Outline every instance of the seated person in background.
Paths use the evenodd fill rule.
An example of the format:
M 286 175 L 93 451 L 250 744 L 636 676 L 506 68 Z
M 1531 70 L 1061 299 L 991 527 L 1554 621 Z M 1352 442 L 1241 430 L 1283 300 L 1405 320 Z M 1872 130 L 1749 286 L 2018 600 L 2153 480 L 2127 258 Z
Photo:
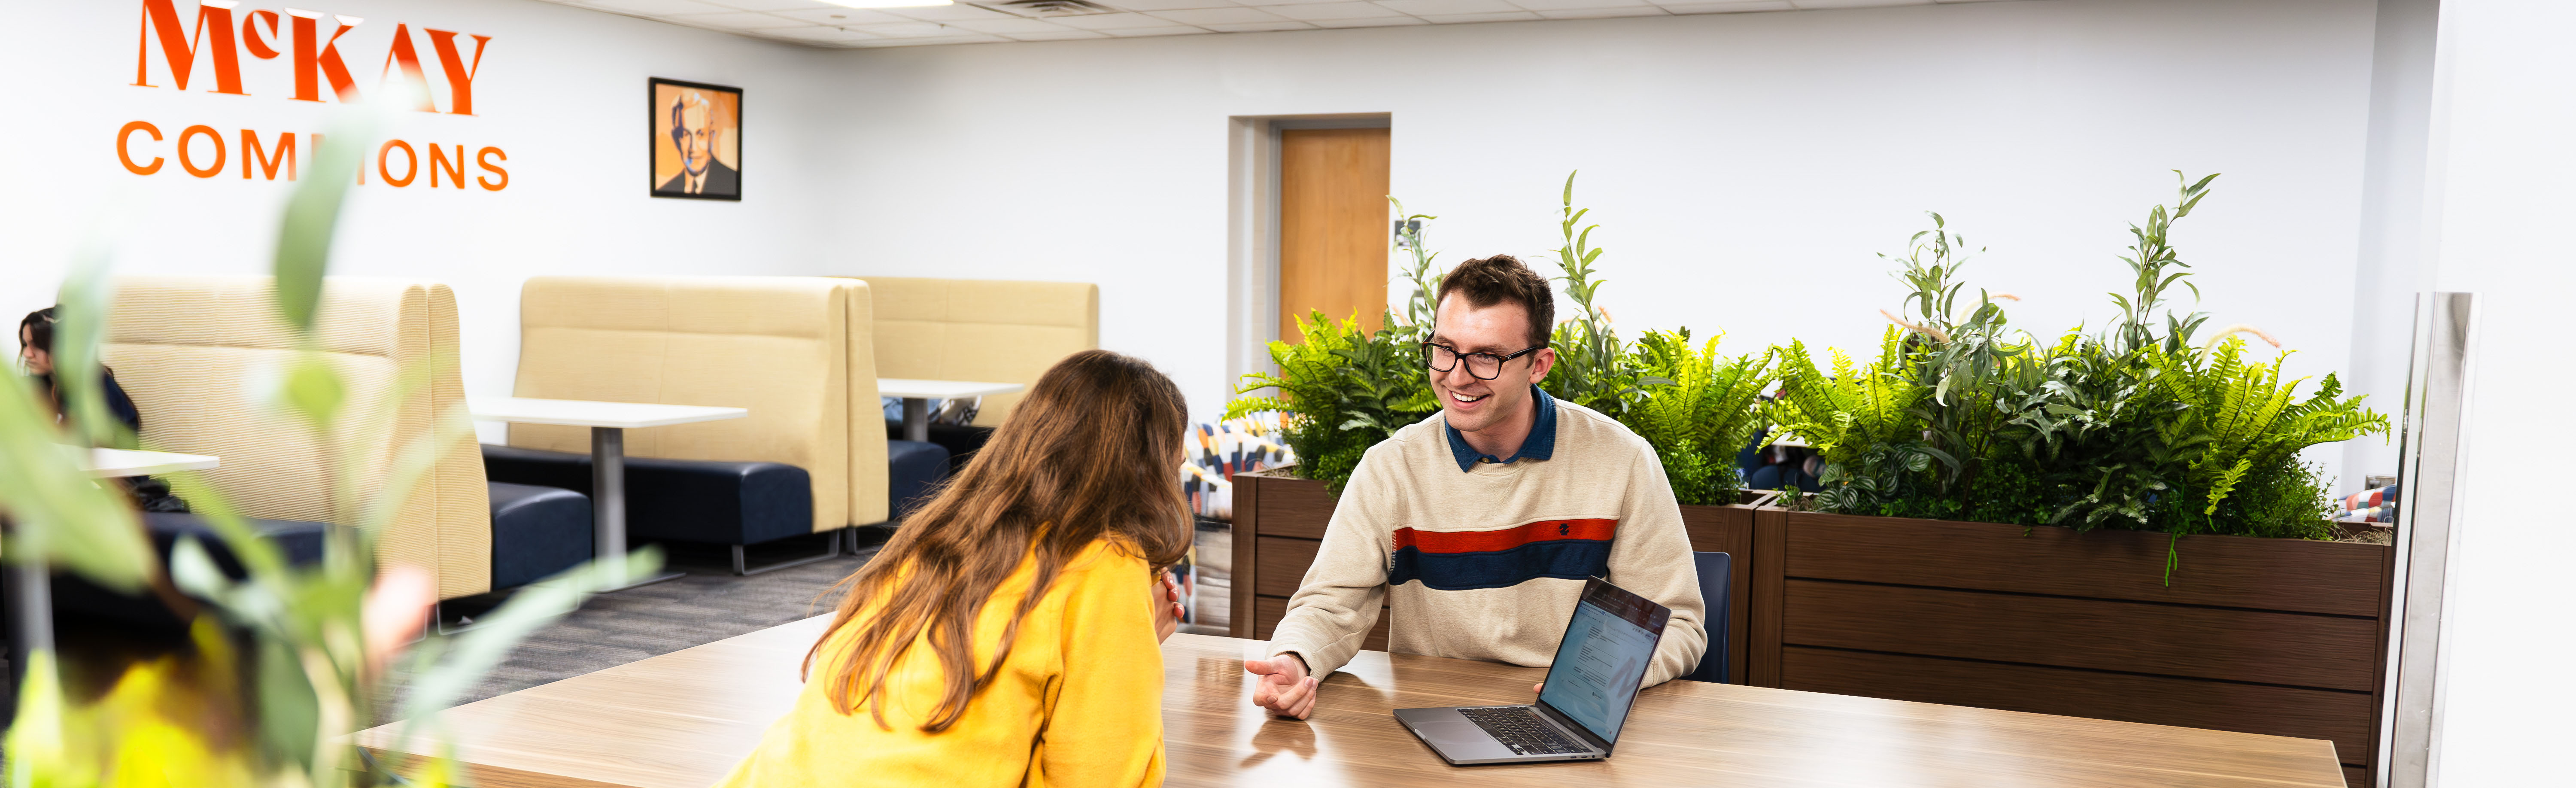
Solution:
M 1548 344 L 1554 298 L 1546 280 L 1510 256 L 1463 262 L 1440 282 L 1433 335 L 1421 351 L 1442 412 L 1398 431 L 1366 452 L 1341 495 L 1318 553 L 1274 634 L 1266 659 L 1246 660 L 1246 670 L 1259 675 L 1252 701 L 1280 715 L 1306 718 L 1314 705 L 1320 679 L 1345 664 L 1359 649 L 1385 601 L 1391 606 L 1390 651 L 1549 666 L 1588 576 L 1598 576 L 1673 610 L 1643 684 L 1655 685 L 1694 670 L 1707 642 L 1689 539 L 1660 461 L 1648 443 L 1612 419 L 1578 405 L 1553 399 L 1538 388 L 1556 359 Z
M 53 357 L 55 327 L 58 323 L 57 306 L 31 312 L 22 321 L 17 334 L 21 346 L 19 360 L 25 374 L 34 380 L 45 405 L 50 407 L 58 424 L 67 419 L 66 395 L 55 379 Z M 170 492 L 167 482 L 148 476 L 121 478 L 140 510 L 148 512 L 189 512 L 188 503 Z M 112 370 L 101 365 L 99 388 L 105 408 L 133 435 L 141 432 L 141 417 L 137 406 L 116 380 Z M 119 448 L 131 448 L 130 442 Z
M 52 354 L 58 307 L 48 307 L 28 314 L 22 321 L 17 334 L 21 348 L 19 357 L 23 372 L 35 381 L 46 402 L 53 410 L 58 424 L 65 419 L 66 408 L 65 395 L 55 380 Z M 100 387 L 103 401 L 112 415 L 126 425 L 129 431 L 139 433 L 141 421 L 138 408 L 114 378 L 113 371 L 102 365 L 100 369 Z
M 968 466 L 908 519 L 874 559 L 844 582 L 851 586 L 830 628 L 806 657 L 807 683 L 793 710 L 776 722 L 720 786 L 1154 786 L 1163 780 L 1161 640 L 1176 629 L 1176 591 L 1155 570 L 1184 556 L 1194 528 L 1176 479 L 1187 425 L 1183 398 L 1174 383 L 1140 359 L 1095 349 L 1075 354 L 1048 370 Z
M 1819 478 L 1821 460 L 1812 448 L 1801 446 L 1763 445 L 1770 436 L 1770 427 L 1756 430 L 1750 442 L 1739 451 L 1738 462 L 1743 487 L 1747 489 L 1816 492 L 1822 490 Z

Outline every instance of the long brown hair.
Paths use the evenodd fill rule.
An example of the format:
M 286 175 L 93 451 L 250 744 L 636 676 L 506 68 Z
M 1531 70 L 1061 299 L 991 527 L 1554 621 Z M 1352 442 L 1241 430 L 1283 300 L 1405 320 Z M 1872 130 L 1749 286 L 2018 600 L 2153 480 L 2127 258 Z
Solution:
M 1064 565 L 1094 541 L 1106 540 L 1157 567 L 1177 562 L 1189 545 L 1191 516 L 1177 477 L 1187 424 L 1185 402 L 1173 382 L 1141 359 L 1092 349 L 1075 354 L 1049 369 L 961 472 L 909 516 L 871 562 L 844 581 L 850 587 L 828 632 L 810 649 L 803 666 L 809 674 L 824 646 L 846 626 L 857 627 L 851 652 L 826 670 L 832 704 L 843 715 L 867 702 L 879 727 L 886 727 L 882 699 L 890 669 L 924 633 L 946 676 L 946 693 L 920 730 L 937 733 L 957 722 L 971 698 L 989 685 L 1008 656 L 1022 619 L 1041 599 Z M 1036 573 L 987 665 L 973 666 L 973 627 L 993 592 L 1033 550 Z

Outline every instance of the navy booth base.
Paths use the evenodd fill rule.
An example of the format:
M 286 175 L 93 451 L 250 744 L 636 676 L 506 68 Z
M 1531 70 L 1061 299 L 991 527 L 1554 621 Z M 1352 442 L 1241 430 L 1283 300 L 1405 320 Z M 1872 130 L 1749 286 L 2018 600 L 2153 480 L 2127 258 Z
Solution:
M 1723 552 L 1693 552 L 1693 556 L 1705 610 L 1705 627 L 1707 634 L 1707 649 L 1695 670 L 1681 678 L 1712 683 L 1726 683 L 1729 675 L 1731 590 L 1731 556 Z
M 567 571 L 594 557 L 594 512 L 588 495 L 560 487 L 488 482 L 492 528 L 491 545 L 491 589 L 498 590 L 521 586 Z
M 735 574 L 746 575 L 838 557 L 842 540 L 834 533 L 826 552 L 756 567 L 746 566 L 744 546 L 814 534 L 811 478 L 805 469 L 780 463 L 679 460 L 628 456 L 625 461 L 629 543 L 673 541 L 730 545 Z M 488 480 L 509 484 L 560 488 L 590 495 L 593 470 L 591 455 L 483 444 L 481 448 Z M 500 547 L 496 520 L 496 567 Z

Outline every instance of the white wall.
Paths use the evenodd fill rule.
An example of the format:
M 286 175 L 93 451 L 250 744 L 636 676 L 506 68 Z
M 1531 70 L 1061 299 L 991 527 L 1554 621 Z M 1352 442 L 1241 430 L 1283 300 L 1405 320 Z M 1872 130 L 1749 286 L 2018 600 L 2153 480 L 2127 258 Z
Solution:
M 2227 173 L 2176 236 L 2218 325 L 2253 323 L 2291 343 L 2296 373 L 2314 376 L 2349 365 L 2363 152 L 2370 99 L 2374 3 L 2369 0 L 2057 0 L 2033 2 L 869 50 L 847 54 L 846 116 L 831 134 L 851 156 L 849 187 L 837 196 L 831 260 L 850 271 L 1095 281 L 1103 284 L 1104 346 L 1148 356 L 1179 378 L 1198 412 L 1213 412 L 1229 392 L 1225 340 L 1228 117 L 1387 111 L 1394 118 L 1393 188 L 1412 210 L 1440 215 L 1428 235 L 1447 262 L 1504 251 L 1536 258 L 1555 246 L 1558 185 L 1579 167 L 1578 202 L 1594 209 L 1606 304 L 1622 328 L 1725 329 L 1736 353 L 1791 339 L 1868 349 L 1903 293 L 1874 253 L 1899 252 L 1933 209 L 1988 250 L 1967 271 L 1976 284 L 2021 295 L 2017 322 L 2045 335 L 2111 315 L 2105 291 L 2126 290 L 2127 225 L 2175 192 L 2174 170 Z M 2342 452 L 2322 449 L 2314 457 L 2338 472 Z
M 1386 111 L 1395 124 L 1394 191 L 1417 210 L 1441 215 L 1430 235 L 1447 262 L 1504 251 L 1540 260 L 1555 243 L 1556 190 L 1567 169 L 1583 169 L 1577 197 L 1602 226 L 1604 301 L 1626 331 L 1688 325 L 1740 352 L 1792 339 L 1866 349 L 1902 295 L 1883 262 L 1936 209 L 1987 251 L 1968 271 L 1975 284 L 2019 294 L 2018 323 L 2044 334 L 2108 318 L 2106 291 L 2125 288 L 2126 226 L 2173 193 L 2171 169 L 2227 174 L 2177 236 L 2218 324 L 2254 323 L 2291 342 L 2299 375 L 2355 366 L 2354 313 L 2362 176 L 2372 88 L 2373 0 L 2056 0 L 1849 10 L 1325 31 L 830 52 L 774 44 L 526 0 L 351 0 L 322 9 L 369 20 L 343 41 L 353 70 L 371 89 L 395 22 L 495 36 L 476 86 L 478 117 L 415 115 L 396 136 L 506 147 L 512 181 L 507 192 L 360 188 L 344 227 L 337 272 L 442 278 L 460 293 L 469 391 L 506 392 L 515 363 L 516 292 L 524 276 L 545 273 L 893 274 L 1098 281 L 1103 287 L 1103 345 L 1147 357 L 1177 375 L 1199 413 L 1214 413 L 1231 393 L 1225 341 L 1228 117 Z M 0 198 L 0 228 L 19 240 L 0 286 L 0 315 L 46 304 L 80 225 L 105 212 L 130 218 L 118 261 L 122 271 L 263 271 L 284 184 L 127 173 L 114 159 L 113 134 L 126 121 L 299 132 L 323 129 L 326 107 L 285 99 L 285 61 L 245 61 L 251 97 L 128 86 L 136 31 L 131 2 L 31 6 L 28 43 L 0 54 L 23 73 L 50 73 L 33 94 L 59 120 L 23 187 Z M 645 198 L 636 98 L 647 75 L 745 86 L 748 200 L 737 204 Z M 2369 467 L 2343 472 L 2333 450 L 2315 453 L 2352 487 Z
M 2548 404 L 2576 384 L 2567 364 L 2567 298 L 2576 291 L 2576 257 L 2564 235 L 2576 210 L 2576 154 L 2566 131 L 2576 125 L 2576 50 L 2565 45 L 2563 32 L 2576 28 L 2576 5 L 2554 0 L 2443 0 L 2428 187 L 2438 240 L 2437 287 L 2477 293 L 2479 301 L 2467 430 L 2461 452 L 2457 549 L 2450 571 L 2453 582 L 2437 744 L 2439 786 L 2547 785 L 2566 779 L 2560 748 L 2576 730 L 2566 711 L 2576 707 L 2576 689 L 2559 677 L 2576 642 L 2567 607 L 2567 557 L 2576 554 L 2576 535 L 2553 496 L 2576 474 L 2576 425 Z
M 460 306 L 466 386 L 478 394 L 507 394 L 515 371 L 518 292 L 524 277 L 543 274 L 808 274 L 820 272 L 821 232 L 837 182 L 807 159 L 828 146 L 818 108 L 838 83 L 835 61 L 816 50 L 525 0 L 319 0 L 320 10 L 365 19 L 339 45 L 362 90 L 374 94 L 396 23 L 408 24 L 445 110 L 444 80 L 423 26 L 492 37 L 474 82 L 474 116 L 411 114 L 390 135 L 411 141 L 503 147 L 509 184 L 500 192 L 427 188 L 425 175 L 405 189 L 386 188 L 377 178 L 355 190 L 336 245 L 335 274 L 436 278 L 455 287 Z M 187 93 L 171 86 L 157 46 L 151 53 L 154 88 L 132 86 L 139 2 L 18 3 L 11 18 L 22 34 L 0 56 L 19 80 L 21 116 L 45 121 L 12 134 L 20 163 L 0 200 L 0 235 L 11 239 L 0 304 L 12 327 L 23 313 L 50 303 L 80 229 L 103 215 L 123 218 L 116 269 L 126 272 L 266 272 L 287 182 L 241 179 L 238 129 L 251 128 L 272 144 L 277 132 L 324 132 L 337 105 L 293 101 L 290 55 L 271 61 L 242 56 L 246 96 L 214 94 L 210 60 L 200 60 Z M 739 203 L 648 198 L 645 157 L 645 79 L 656 76 L 744 87 L 745 199 Z M 227 173 L 203 180 L 184 174 L 174 159 L 151 177 L 128 173 L 113 149 L 117 130 L 133 119 L 153 122 L 166 136 L 160 156 L 188 124 L 209 124 L 234 142 Z M 194 22 L 195 4 L 179 0 L 182 18 Z M 137 134 L 137 159 L 156 148 Z

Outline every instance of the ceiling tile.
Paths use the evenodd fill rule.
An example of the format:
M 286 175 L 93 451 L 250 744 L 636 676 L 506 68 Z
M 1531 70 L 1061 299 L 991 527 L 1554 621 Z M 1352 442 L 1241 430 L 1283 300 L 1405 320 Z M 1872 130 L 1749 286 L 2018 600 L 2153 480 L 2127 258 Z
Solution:
M 1652 5 L 1651 0 L 1507 0 L 1513 5 L 1526 10 L 1537 11 L 1566 10 L 1592 8 L 1627 7 L 1641 5 Z
M 913 38 L 922 37 L 940 37 L 960 34 L 967 31 L 939 23 L 927 22 L 894 23 L 853 26 L 850 29 L 884 37 Z
M 880 12 L 917 20 L 944 21 L 966 19 L 989 19 L 1020 18 L 1011 14 L 960 4 L 962 5 L 876 9 Z
M 1630 6 L 1613 8 L 1583 8 L 1541 11 L 1536 12 L 1541 16 L 1550 19 L 1579 19 L 1647 16 L 1666 16 L 1670 14 L 1665 10 L 1654 6 Z
M 1790 0 L 1794 6 L 1801 9 L 1822 9 L 1934 4 L 1934 0 Z
M 1007 34 L 1007 37 L 1020 41 L 1044 41 L 1095 38 L 1107 38 L 1106 34 L 1094 31 L 1058 28 L 1048 32 Z
M 1503 0 L 1380 0 L 1379 4 L 1396 11 L 1415 16 L 1507 12 L 1520 10 Z
M 1695 14 L 1776 11 L 1795 10 L 1788 0 L 1741 0 L 1733 2 L 1713 2 L 1699 3 L 1677 2 L 1658 2 L 1657 4 L 1670 13 L 1678 15 Z
M 1284 20 L 1275 22 L 1233 23 L 1219 23 L 1203 25 L 1209 29 L 1221 33 L 1254 32 L 1315 29 L 1312 25 L 1297 21 Z
M 760 35 L 768 37 L 792 40 L 809 43 L 842 43 L 854 41 L 878 39 L 878 36 L 853 30 L 844 30 L 828 27 L 802 28 L 760 31 Z
M 1348 19 L 1402 16 L 1396 12 L 1367 2 L 1332 2 L 1296 5 L 1263 6 L 1262 10 L 1287 18 L 1303 20 Z
M 1202 28 L 1187 26 L 1169 26 L 1165 27 L 1116 29 L 1101 31 L 1118 37 L 1135 37 L 1181 35 L 1207 32 Z
M 1170 22 L 1143 14 L 1133 13 L 1115 13 L 1054 18 L 1053 22 L 1072 28 L 1103 30 L 1170 26 Z
M 727 13 L 675 15 L 663 17 L 669 21 L 687 25 L 729 30 L 752 30 L 811 26 L 809 22 L 750 12 L 725 12 Z
M 1463 14 L 1426 14 L 1421 16 L 1424 20 L 1437 24 L 1457 24 L 1508 21 L 1527 21 L 1544 19 L 1535 13 L 1524 11 L 1508 11 L 1502 12 Z
M 1001 43 L 1011 41 L 1005 37 L 981 34 L 968 35 L 894 39 L 883 39 L 865 42 L 856 42 L 856 46 L 868 47 L 879 46 L 928 46 L 948 44 Z
M 1429 24 L 1414 17 L 1396 16 L 1388 17 L 1350 19 L 1310 20 L 1311 24 L 1326 28 L 1348 28 Z
M 806 10 L 830 7 L 839 7 L 815 0 L 704 0 L 702 1 L 738 9 L 753 11 Z
M 911 21 L 906 18 L 877 11 L 834 7 L 826 9 L 773 11 L 771 15 L 801 20 L 813 24 L 843 25 Z
M 584 4 L 591 7 L 623 13 L 648 15 L 720 13 L 737 10 L 723 6 L 692 0 L 583 0 Z
M 1152 16 L 1188 25 L 1236 24 L 1284 21 L 1282 18 L 1253 8 L 1233 7 L 1225 8 L 1161 11 L 1153 12 Z
M 1241 5 L 1231 0 L 1093 0 L 1103 5 L 1126 11 L 1151 12 L 1174 10 L 1235 7 Z
M 1349 0 L 1240 0 L 1245 5 L 1265 7 L 1287 5 L 1307 5 L 1345 2 Z
M 1024 33 L 1038 33 L 1068 29 L 1048 21 L 1036 19 L 1013 18 L 1008 19 L 974 20 L 958 20 L 948 23 L 954 28 L 960 28 L 976 32 L 1009 35 Z

